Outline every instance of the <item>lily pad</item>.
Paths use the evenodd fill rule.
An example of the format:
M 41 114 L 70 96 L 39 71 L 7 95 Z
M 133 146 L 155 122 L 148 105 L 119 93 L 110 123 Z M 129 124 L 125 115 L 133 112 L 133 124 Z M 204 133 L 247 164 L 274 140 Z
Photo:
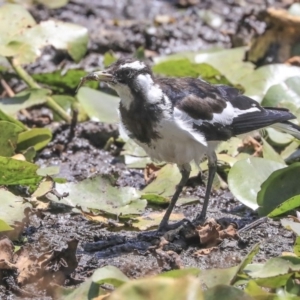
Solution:
M 181 175 L 178 168 L 175 164 L 167 164 L 162 168 L 158 171 L 157 176 L 153 181 L 142 190 L 142 195 L 146 197 L 146 198 L 150 200 L 146 195 L 151 195 L 152 199 L 156 194 L 160 199 L 161 197 L 166 198 L 171 197 L 175 192 L 176 186 L 179 182 L 181 178 Z M 196 176 L 200 170 L 193 166 L 192 171 L 190 176 Z
M 6 121 L 14 124 L 18 126 L 24 130 L 27 130 L 27 127 L 22 123 L 16 119 L 10 116 L 5 113 L 0 108 L 0 121 Z M 0 101 L 0 106 L 1 104 L 1 99 Z
M 254 210 L 260 206 L 257 202 L 257 195 L 260 190 L 261 184 L 276 170 L 284 168 L 285 164 L 261 158 L 252 157 L 236 162 L 235 164 L 230 170 L 228 176 L 228 181 L 229 189 L 237 199 L 245 205 L 249 207 Z
M 24 151 L 31 147 L 32 147 L 37 151 L 41 150 L 43 148 L 48 145 L 48 144 L 52 139 L 52 132 L 47 128 L 34 128 L 27 131 L 20 133 L 18 139 L 18 143 L 17 147 L 18 151 Z
M 11 158 L 4 157 L 0 157 L 0 185 L 35 185 L 43 178 L 35 173 L 37 172 L 38 166 L 29 162 L 25 161 L 18 160 Z
M 119 120 L 118 112 L 119 102 L 120 101 L 118 97 L 110 95 L 100 91 L 97 91 L 87 87 L 81 87 L 78 92 L 77 97 L 78 100 L 81 104 L 88 115 L 92 120 L 107 123 L 117 123 Z
M 253 298 L 245 293 L 241 290 L 237 288 L 231 286 L 223 285 L 218 285 L 205 291 L 204 294 L 205 300 L 221 300 L 219 299 L 226 300 L 254 300 Z
M 262 101 L 270 87 L 280 83 L 291 77 L 300 76 L 300 70 L 298 67 L 290 66 L 283 64 L 270 64 L 272 65 L 263 66 L 255 70 L 247 75 L 248 76 L 243 77 L 242 85 L 245 89 L 245 94 L 260 103 Z
M 62 71 L 55 71 L 51 73 L 46 73 L 32 74 L 32 77 L 39 83 L 45 85 L 55 93 L 63 94 L 64 93 L 69 94 L 73 94 L 76 89 L 78 85 L 78 79 L 86 75 L 86 72 L 83 70 L 75 69 L 71 69 L 66 72 L 62 74 Z M 98 82 L 92 81 L 87 81 L 84 85 L 94 89 L 98 88 Z
M 298 177 L 300 170 L 300 163 L 295 163 L 285 168 L 281 168 L 273 172 L 263 183 L 257 197 L 257 204 L 260 206 L 258 211 L 260 215 L 266 215 L 275 209 L 279 205 L 285 201 L 295 196 L 300 194 L 300 187 Z
M 245 47 L 239 47 L 237 48 L 229 49 L 225 49 L 218 51 L 203 53 L 196 54 L 194 58 L 194 62 L 198 64 L 200 68 L 204 64 L 208 64 L 214 68 L 230 82 L 234 85 L 242 85 L 245 76 L 250 75 L 254 69 L 254 64 L 244 61 Z
M 146 295 L 146 299 L 162 299 L 166 300 L 181 299 L 192 299 L 203 300 L 202 292 L 199 280 L 195 278 L 190 276 L 186 276 L 186 277 L 174 279 L 172 278 L 158 277 L 142 279 L 131 281 L 123 285 L 112 293 L 109 298 L 109 300 L 123 300 L 127 299 L 144 300 Z
M 263 106 L 274 107 L 280 106 L 280 103 L 285 102 L 289 102 L 293 104 L 298 108 L 300 107 L 300 76 L 289 77 L 288 79 L 270 87 L 267 92 L 261 103 Z
M 16 124 L 5 121 L 0 121 L 0 133 L 1 131 L 0 140 L 0 156 L 10 157 L 14 155 L 17 143 L 17 141 L 19 133 L 23 131 L 23 129 L 17 125 Z
M 88 39 L 87 29 L 79 25 L 58 21 L 50 20 L 36 24 L 35 22 L 24 7 L 16 4 L 5 4 L 0 9 L 0 14 L 1 28 L 4 28 L 0 32 L 3 36 L 0 40 L 0 55 L 7 56 L 14 56 L 15 61 L 19 64 L 31 63 L 35 61 L 35 59 L 41 55 L 41 49 L 47 45 L 51 45 L 58 49 L 66 50 L 75 61 L 79 61 L 86 52 Z M 12 32 L 6 29 L 8 28 L 12 28 Z
M 136 228 L 140 230 L 147 230 L 151 228 L 155 227 L 159 225 L 165 213 L 166 212 L 150 212 L 152 213 L 142 215 L 142 216 L 135 218 L 132 224 L 133 227 Z M 172 221 L 179 221 L 183 219 L 184 219 L 184 215 L 180 214 L 172 213 L 169 220 Z
M 159 63 L 153 66 L 153 73 L 160 74 L 165 76 L 180 77 L 196 77 L 194 78 L 200 77 L 205 80 L 212 83 L 227 84 L 227 85 L 231 84 L 220 72 L 210 65 L 206 63 L 200 64 L 192 63 L 189 59 L 181 58 L 182 59 L 171 60 L 167 60 Z
M 280 163 L 285 164 L 285 163 L 284 159 L 280 156 L 280 154 L 275 151 L 275 150 L 266 140 L 262 139 L 263 141 L 263 157 L 266 159 L 275 161 Z
M 91 208 L 93 211 L 96 210 L 117 216 L 123 215 L 122 216 L 139 214 L 143 213 L 148 201 L 139 199 L 139 195 L 135 189 L 130 187 L 118 188 L 112 186 L 111 181 L 106 176 L 98 176 L 93 178 L 87 179 L 77 183 L 56 184 L 56 189 L 60 194 L 69 193 L 69 196 L 59 200 L 54 195 L 47 195 L 51 200 L 65 204 L 74 208 L 78 206 L 84 211 L 89 212 Z
M 291 230 L 298 236 L 300 236 L 300 223 L 294 221 L 289 219 L 282 219 L 280 220 L 282 225 L 282 226 L 289 230 Z
M 24 211 L 27 208 L 32 206 L 28 203 L 25 203 L 22 198 L 23 197 L 16 196 L 10 192 L 2 188 L 0 188 L 1 207 L 0 214 L 0 221 L 1 219 L 0 227 L 0 231 L 4 231 L 14 229 L 11 227 L 18 227 L 22 221 L 25 216 Z
M 46 89 L 28 89 L 24 91 L 19 93 L 13 97 L 9 98 L 1 98 L 0 101 L 0 109 L 4 112 L 9 115 L 14 115 L 19 111 L 22 109 L 28 108 L 35 105 L 39 105 L 45 103 L 50 93 L 50 91 Z
M 267 134 L 268 134 L 268 138 L 267 138 L 271 145 L 281 147 L 287 146 L 289 144 L 294 140 L 294 137 L 288 134 L 284 133 L 278 131 L 273 128 L 266 128 Z

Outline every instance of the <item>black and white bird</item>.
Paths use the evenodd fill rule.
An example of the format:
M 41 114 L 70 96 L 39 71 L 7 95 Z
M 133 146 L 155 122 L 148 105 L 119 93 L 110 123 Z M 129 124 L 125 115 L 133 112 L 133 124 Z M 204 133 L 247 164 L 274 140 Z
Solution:
M 300 128 L 288 121 L 296 117 L 286 109 L 266 107 L 262 107 L 254 100 L 241 94 L 239 90 L 229 86 L 221 85 L 212 85 L 200 79 L 192 78 L 155 78 L 150 67 L 142 61 L 130 59 L 120 59 L 104 71 L 91 73 L 82 79 L 80 85 L 85 81 L 89 80 L 104 81 L 117 92 L 121 99 L 119 107 L 121 124 L 130 137 L 145 150 L 152 160 L 177 164 L 182 176 L 158 229 L 165 230 L 168 226 L 169 217 L 181 192 L 189 177 L 191 169 L 190 163 L 194 161 L 198 165 L 205 154 L 208 159 L 209 173 L 205 197 L 201 213 L 197 216 L 197 220 L 203 220 L 206 215 L 213 179 L 215 175 L 217 159 L 215 152 L 215 148 L 221 141 L 225 141 L 234 136 L 247 133 L 264 127 L 271 126 L 281 131 L 286 132 L 300 139 Z

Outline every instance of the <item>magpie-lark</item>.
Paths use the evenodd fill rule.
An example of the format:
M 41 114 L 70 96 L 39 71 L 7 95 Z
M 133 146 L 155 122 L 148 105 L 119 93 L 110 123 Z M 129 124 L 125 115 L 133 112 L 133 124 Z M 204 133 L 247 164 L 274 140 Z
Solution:
M 227 140 L 234 136 L 247 133 L 267 126 L 271 126 L 281 131 L 286 132 L 300 139 L 300 128 L 288 121 L 296 117 L 286 109 L 280 108 L 262 107 L 254 100 L 241 94 L 238 90 L 232 87 L 223 85 L 212 85 L 200 79 L 192 78 L 155 78 L 149 66 L 142 61 L 130 59 L 120 59 L 104 71 L 92 73 L 81 79 L 80 85 L 89 80 L 104 81 L 117 92 L 121 99 L 119 107 L 121 125 L 131 138 L 145 150 L 152 160 L 176 163 L 181 173 L 182 177 L 171 200 L 168 208 L 159 226 L 159 231 L 168 228 L 168 220 L 178 198 L 189 177 L 191 169 L 190 164 L 193 160 L 197 165 L 205 154 L 208 158 L 209 172 L 207 186 L 202 211 L 197 217 L 197 221 L 205 218 L 213 180 L 216 170 L 216 159 L 215 148 L 220 142 Z

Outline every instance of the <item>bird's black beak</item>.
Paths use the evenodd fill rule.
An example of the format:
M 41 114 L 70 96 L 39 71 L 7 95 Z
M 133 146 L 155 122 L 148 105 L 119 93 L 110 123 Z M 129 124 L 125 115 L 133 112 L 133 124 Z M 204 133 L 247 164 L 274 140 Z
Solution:
M 78 86 L 75 92 L 76 93 L 77 93 L 80 87 L 87 81 L 98 81 L 109 82 L 112 80 L 113 76 L 113 75 L 106 71 L 96 71 L 98 72 L 93 72 L 81 78 Z

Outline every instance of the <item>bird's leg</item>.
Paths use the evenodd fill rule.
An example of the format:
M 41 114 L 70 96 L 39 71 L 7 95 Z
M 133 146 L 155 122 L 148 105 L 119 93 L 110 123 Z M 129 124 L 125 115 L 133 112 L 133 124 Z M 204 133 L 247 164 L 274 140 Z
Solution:
M 207 184 L 204 201 L 201 213 L 197 215 L 196 219 L 194 220 L 199 221 L 204 221 L 205 219 L 208 205 L 211 191 L 213 182 L 217 167 L 217 157 L 215 152 L 214 151 L 208 155 L 208 179 Z
M 182 166 L 178 166 L 182 177 L 179 183 L 176 188 L 176 190 L 172 198 L 164 216 L 159 226 L 158 231 L 163 231 L 167 229 L 169 229 L 168 226 L 168 222 L 173 209 L 181 193 L 189 178 L 190 172 L 191 172 L 191 168 L 189 164 L 186 164 Z

